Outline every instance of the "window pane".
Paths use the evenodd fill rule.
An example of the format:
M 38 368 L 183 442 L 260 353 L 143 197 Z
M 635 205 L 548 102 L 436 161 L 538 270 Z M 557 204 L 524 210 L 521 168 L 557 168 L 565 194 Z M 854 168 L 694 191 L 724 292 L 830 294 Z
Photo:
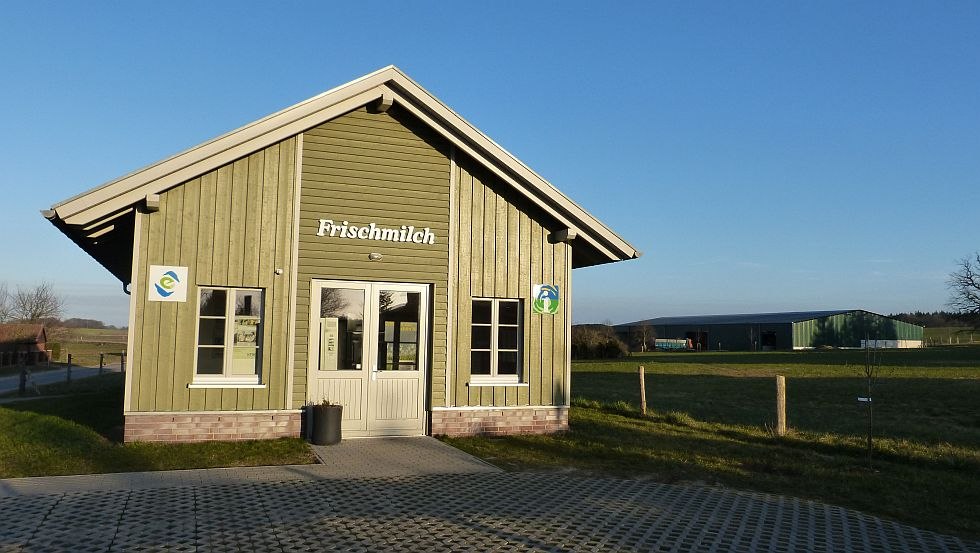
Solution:
M 320 355 L 320 370 L 361 370 L 363 351 L 363 325 L 365 306 L 365 291 L 357 289 L 321 288 L 320 320 L 321 324 Z
M 224 345 L 225 319 L 200 319 L 199 323 L 199 345 Z
M 518 375 L 518 354 L 515 352 L 500 352 L 498 355 L 498 374 L 503 375 Z
M 235 312 L 235 316 L 249 316 L 260 317 L 261 301 L 261 291 L 253 290 L 237 290 L 235 294 L 236 301 Z
M 223 372 L 223 360 L 224 348 L 214 348 L 200 347 L 198 350 L 198 356 L 197 373 L 204 375 L 221 375 Z
M 421 293 L 387 290 L 379 290 L 378 295 L 379 314 L 377 332 L 379 346 L 378 370 L 417 370 L 418 328 L 420 317 L 420 309 Z
M 490 324 L 492 321 L 492 302 L 488 300 L 473 300 L 472 317 L 472 322 L 475 323 Z
M 254 347 L 233 347 L 234 353 L 231 372 L 233 376 L 254 375 L 257 373 L 257 366 L 258 348 Z
M 491 354 L 489 351 L 485 352 L 473 351 L 471 354 L 471 374 L 484 375 L 490 375 L 490 366 Z
M 498 328 L 498 348 L 505 350 L 509 349 L 514 350 L 518 349 L 518 327 L 506 327 L 502 326 Z
M 261 315 L 263 292 L 259 290 L 221 289 L 201 288 L 200 317 L 198 321 L 198 359 L 197 374 L 228 377 L 255 376 L 260 372 L 262 322 Z M 228 317 L 227 307 L 234 307 L 235 317 Z M 227 342 L 226 335 L 229 331 L 232 335 L 232 342 Z
M 226 290 L 220 289 L 206 289 L 202 288 L 200 291 L 200 314 L 206 316 L 224 316 L 226 303 Z
M 519 302 L 513 301 L 500 301 L 498 305 L 499 313 L 499 323 L 504 324 L 518 324 L 519 310 Z
M 490 349 L 491 345 L 491 338 L 492 328 L 489 326 L 473 326 L 471 336 L 471 349 Z

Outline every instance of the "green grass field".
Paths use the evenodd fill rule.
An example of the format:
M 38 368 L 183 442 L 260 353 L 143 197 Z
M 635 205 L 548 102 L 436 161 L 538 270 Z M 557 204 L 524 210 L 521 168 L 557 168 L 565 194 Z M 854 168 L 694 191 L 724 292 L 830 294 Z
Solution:
M 865 446 L 866 408 L 856 398 L 867 394 L 863 371 L 863 351 L 821 351 L 753 353 L 648 353 L 617 361 L 573 362 L 571 431 L 563 435 L 452 439 L 447 441 L 510 470 L 556 470 L 646 478 L 667 482 L 695 482 L 817 499 L 935 530 L 977 539 L 980 533 L 980 438 L 980 346 L 884 351 L 881 373 L 874 390 L 876 444 L 872 469 L 868 469 Z M 786 375 L 789 436 L 776 438 L 769 430 L 774 420 L 775 388 L 774 375 Z M 640 417 L 637 366 L 645 365 L 649 415 Z
M 127 330 L 103 329 L 72 328 L 70 329 L 58 329 L 49 333 L 48 349 L 55 351 L 53 361 L 66 362 L 68 354 L 72 354 L 72 363 L 76 365 L 89 366 L 98 366 L 100 353 L 106 353 L 117 354 L 125 350 L 127 346 Z M 118 362 L 118 355 L 114 355 L 106 358 L 106 362 Z
M 857 397 L 868 395 L 863 372 L 864 352 L 852 350 L 760 353 L 650 353 L 614 363 L 584 362 L 573 364 L 573 398 L 597 401 L 608 404 L 623 400 L 635 407 L 639 404 L 637 365 L 646 365 L 648 403 L 659 411 L 684 411 L 698 420 L 760 427 L 774 420 L 775 374 L 787 377 L 787 416 L 791 427 L 804 431 L 855 435 L 865 433 L 865 405 L 857 403 Z M 882 365 L 875 387 L 875 429 L 879 435 L 925 442 L 961 444 L 980 450 L 980 368 L 980 347 L 956 347 L 884 351 Z
M 62 397 L 51 397 L 0 405 L 0 478 L 96 473 L 185 469 L 234 466 L 301 464 L 315 462 L 307 444 L 299 439 L 181 444 L 121 443 L 123 422 L 122 413 L 123 375 L 115 373 L 77 381 L 70 385 L 58 384 L 41 388 L 46 395 L 70 394 Z
M 941 327 L 931 328 L 927 327 L 924 331 L 924 341 L 927 346 L 959 345 L 974 344 L 980 343 L 980 330 L 970 328 L 958 327 Z

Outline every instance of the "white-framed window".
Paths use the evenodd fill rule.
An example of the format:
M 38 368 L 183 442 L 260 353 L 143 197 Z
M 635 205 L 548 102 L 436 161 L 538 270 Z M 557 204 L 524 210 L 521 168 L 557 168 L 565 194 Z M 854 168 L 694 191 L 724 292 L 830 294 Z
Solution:
M 523 312 L 520 299 L 489 298 L 473 298 L 472 304 L 470 384 L 493 383 L 521 383 L 522 369 L 522 360 L 521 349 L 523 342 L 523 330 L 522 326 Z
M 198 384 L 257 385 L 261 374 L 263 301 L 263 291 L 259 289 L 218 287 L 199 287 L 198 302 L 198 320 L 194 382 Z

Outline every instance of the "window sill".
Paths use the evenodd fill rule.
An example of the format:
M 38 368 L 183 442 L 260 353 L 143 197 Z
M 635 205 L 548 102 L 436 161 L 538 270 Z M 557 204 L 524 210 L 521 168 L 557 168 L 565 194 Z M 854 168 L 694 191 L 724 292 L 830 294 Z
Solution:
M 517 382 L 510 380 L 491 380 L 472 380 L 466 384 L 471 387 L 529 387 L 528 383 Z
M 222 382 L 194 382 L 187 385 L 187 389 L 215 389 L 219 388 L 240 389 L 261 389 L 266 388 L 266 384 L 248 383 Z

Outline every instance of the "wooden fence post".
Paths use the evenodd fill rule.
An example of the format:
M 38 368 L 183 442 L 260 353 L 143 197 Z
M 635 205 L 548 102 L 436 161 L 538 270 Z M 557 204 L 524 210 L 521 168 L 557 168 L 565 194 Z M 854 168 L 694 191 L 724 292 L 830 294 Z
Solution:
M 100 353 L 99 356 L 99 370 L 98 374 L 102 376 L 104 369 L 104 353 Z
M 786 400 L 785 377 L 781 375 L 776 376 L 776 407 L 777 415 L 776 434 L 779 436 L 784 436 L 787 430 L 786 417 Z
M 71 382 L 72 358 L 72 354 L 68 354 L 67 360 L 66 381 L 66 382 L 70 384 Z
M 639 374 L 640 398 L 640 402 L 641 414 L 645 417 L 647 410 L 647 406 L 645 388 L 645 371 L 644 366 L 640 365 L 638 370 Z

